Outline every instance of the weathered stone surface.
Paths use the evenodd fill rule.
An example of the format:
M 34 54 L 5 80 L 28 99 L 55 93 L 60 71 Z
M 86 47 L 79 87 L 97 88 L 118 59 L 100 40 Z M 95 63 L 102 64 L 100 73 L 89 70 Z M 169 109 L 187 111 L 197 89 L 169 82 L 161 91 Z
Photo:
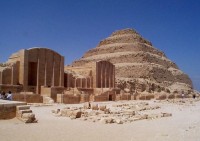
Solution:
M 100 105 L 99 108 L 99 110 L 104 111 L 106 109 L 106 105 Z
M 118 124 L 123 124 L 123 121 L 119 119 L 117 119 L 114 121 Z
M 23 114 L 22 115 L 21 120 L 26 123 L 33 123 L 37 122 L 35 116 L 35 114 L 31 113 L 25 113 Z
M 91 109 L 94 110 L 99 110 L 99 108 L 97 104 L 92 104 Z
M 162 117 L 169 117 L 173 115 L 170 113 L 162 113 Z
M 91 104 L 88 102 L 84 103 L 84 104 L 83 108 L 86 109 L 90 109 L 91 108 Z
M 128 103 L 104 105 L 98 105 L 98 107 L 102 107 L 97 110 L 88 109 L 82 107 L 68 107 L 61 110 L 61 115 L 67 117 L 71 119 L 76 119 L 78 118 L 83 121 L 95 122 L 99 122 L 105 124 L 113 124 L 111 123 L 121 124 L 130 123 L 139 120 L 146 120 L 146 119 L 150 120 L 165 117 L 172 116 L 172 114 L 164 112 L 160 113 L 156 112 L 157 113 L 151 112 L 153 111 L 160 108 L 160 106 L 153 104 L 154 105 L 147 103 L 149 102 L 137 102 L 135 103 Z M 57 110 L 53 110 L 54 115 L 56 116 L 58 114 L 55 114 Z M 92 105 L 97 105 L 96 103 L 92 103 Z M 158 102 L 160 101 L 156 101 L 154 102 Z M 181 99 L 179 102 L 182 101 Z
M 115 68 L 117 87 L 124 91 L 125 93 L 129 93 L 133 94 L 136 93 L 140 93 L 146 90 L 148 93 L 166 91 L 171 94 L 175 91 L 181 92 L 183 91 L 187 94 L 189 94 L 188 91 L 193 91 L 192 83 L 190 79 L 187 74 L 183 73 L 177 66 L 177 65 L 167 58 L 163 52 L 153 47 L 151 43 L 145 39 L 134 30 L 132 29 L 125 29 L 121 30 L 115 32 L 111 34 L 111 36 L 101 41 L 97 47 L 92 49 L 85 53 L 81 59 L 73 62 L 72 66 L 76 67 L 87 66 L 90 62 L 102 60 L 109 61 L 115 65 Z M 155 97 L 149 96 L 145 97 L 150 99 Z M 145 98 L 144 96 L 139 98 L 140 100 Z
M 32 48 L 28 49 L 25 49 L 11 55 L 9 59 L 5 64 L 8 64 L 6 65 L 0 65 L 0 73 L 3 74 L 0 78 L 0 84 L 3 85 L 11 85 L 11 90 L 13 90 L 13 92 L 17 92 L 22 91 L 22 90 L 17 90 L 13 89 L 14 85 L 21 85 L 24 91 L 33 92 L 37 94 L 42 94 L 47 95 L 55 100 L 56 99 L 53 95 L 55 94 L 52 90 L 49 94 L 49 86 L 55 87 L 63 87 L 64 85 L 64 57 L 52 50 L 45 48 Z M 41 86 L 45 86 L 43 87 L 47 89 L 42 89 Z
M 23 106 L 17 106 L 16 109 L 16 117 L 20 120 L 26 123 L 33 123 L 37 122 L 36 117 L 35 119 L 35 114 L 33 114 L 31 108 L 30 110 L 30 106 L 26 105 L 21 105 Z

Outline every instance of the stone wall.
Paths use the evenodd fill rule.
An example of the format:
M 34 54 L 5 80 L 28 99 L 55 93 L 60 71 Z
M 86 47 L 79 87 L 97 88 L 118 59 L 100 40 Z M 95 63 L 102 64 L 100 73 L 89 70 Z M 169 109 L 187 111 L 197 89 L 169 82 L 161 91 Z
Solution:
M 98 61 L 96 62 L 92 62 L 88 63 L 83 66 L 79 67 L 67 66 L 65 68 L 65 86 L 69 88 L 69 87 L 82 88 L 115 88 L 115 66 L 111 63 L 108 61 Z
M 15 117 L 16 115 L 16 106 L 14 105 L 0 105 L 0 119 L 10 119 Z
M 16 117 L 16 106 L 19 105 L 24 105 L 27 103 L 23 103 L 17 102 L 16 103 L 12 101 L 0 100 L 0 120 L 3 119 L 11 119 L 15 117 Z
M 11 91 L 13 93 L 18 93 L 22 91 L 23 91 L 23 86 L 19 85 L 1 85 L 0 83 L 0 90 L 6 92 Z
M 57 94 L 57 101 L 58 103 L 71 104 L 76 104 L 80 103 L 81 98 L 80 95 L 74 96 L 75 95 L 61 94 Z
M 42 86 L 41 89 L 41 95 L 50 97 L 55 101 L 57 101 L 57 94 L 59 94 L 64 92 L 64 87 L 46 87 Z
M 109 95 L 107 94 L 100 94 L 102 95 L 98 95 L 94 96 L 94 101 L 96 102 L 105 101 L 109 101 Z
M 31 48 L 29 49 L 25 49 L 11 55 L 9 59 L 5 64 L 5 65 L 0 66 L 0 84 L 5 85 L 22 85 L 23 87 L 23 91 L 31 91 L 35 93 L 40 94 L 41 92 L 41 86 L 58 87 L 63 87 L 64 85 L 64 57 L 59 54 L 56 52 L 47 48 Z
M 29 103 L 43 103 L 43 96 L 36 94 L 13 94 L 13 101 L 19 101 Z
M 90 100 L 90 98 L 88 94 L 83 94 L 75 96 L 76 95 L 62 94 L 57 94 L 57 101 L 58 103 L 71 104 L 76 104 L 80 103 L 89 102 Z

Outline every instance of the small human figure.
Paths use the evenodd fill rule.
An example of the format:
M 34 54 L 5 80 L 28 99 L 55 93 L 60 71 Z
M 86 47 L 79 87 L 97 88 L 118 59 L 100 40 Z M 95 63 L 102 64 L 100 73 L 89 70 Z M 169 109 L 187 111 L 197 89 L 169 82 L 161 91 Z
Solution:
M 195 93 L 194 95 L 193 93 L 193 99 L 197 98 L 196 97 Z
M 9 91 L 6 98 L 8 100 L 12 100 L 12 93 L 13 92 Z
M 91 109 L 91 103 L 89 101 L 88 105 L 88 109 Z
M 4 101 L 6 99 L 6 95 L 4 91 L 2 91 L 1 96 Z
M 185 96 L 183 90 L 182 92 L 182 100 L 184 97 Z

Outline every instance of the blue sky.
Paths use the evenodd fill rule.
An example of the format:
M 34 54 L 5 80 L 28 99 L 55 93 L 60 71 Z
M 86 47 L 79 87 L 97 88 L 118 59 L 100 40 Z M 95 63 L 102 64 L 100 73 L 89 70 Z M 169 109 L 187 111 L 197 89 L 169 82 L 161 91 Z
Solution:
M 175 62 L 179 67 L 182 70 L 190 76 L 196 89 L 200 90 L 200 39 L 200 1 L 198 0 L 0 0 L 0 62 L 5 62 L 11 54 L 19 50 L 38 46 L 50 48 L 65 56 L 65 64 L 69 64 L 74 60 L 78 59 L 87 51 L 92 48 L 96 47 L 99 41 L 109 36 L 113 32 L 120 29 L 129 28 L 133 28 L 140 33 L 143 37 L 152 42 L 154 46 L 164 52 L 168 58 Z

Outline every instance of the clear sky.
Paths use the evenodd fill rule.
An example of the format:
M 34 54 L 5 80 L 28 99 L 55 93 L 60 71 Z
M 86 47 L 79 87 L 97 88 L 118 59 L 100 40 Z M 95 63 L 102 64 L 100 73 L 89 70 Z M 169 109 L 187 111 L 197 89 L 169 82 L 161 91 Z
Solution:
M 145 38 L 153 43 L 154 47 L 158 48 L 166 54 L 168 58 L 175 62 L 181 70 L 188 74 L 193 81 L 194 87 L 200 91 L 200 14 L 200 0 L 0 0 L 0 62 L 5 62 L 11 54 L 21 49 L 25 49 L 33 47 L 47 47 L 56 51 L 64 56 L 65 56 L 65 64 L 69 64 L 73 61 L 81 57 L 87 51 L 92 48 L 96 47 L 99 41 L 107 37 L 113 32 L 120 29 L 129 28 L 133 28 Z

